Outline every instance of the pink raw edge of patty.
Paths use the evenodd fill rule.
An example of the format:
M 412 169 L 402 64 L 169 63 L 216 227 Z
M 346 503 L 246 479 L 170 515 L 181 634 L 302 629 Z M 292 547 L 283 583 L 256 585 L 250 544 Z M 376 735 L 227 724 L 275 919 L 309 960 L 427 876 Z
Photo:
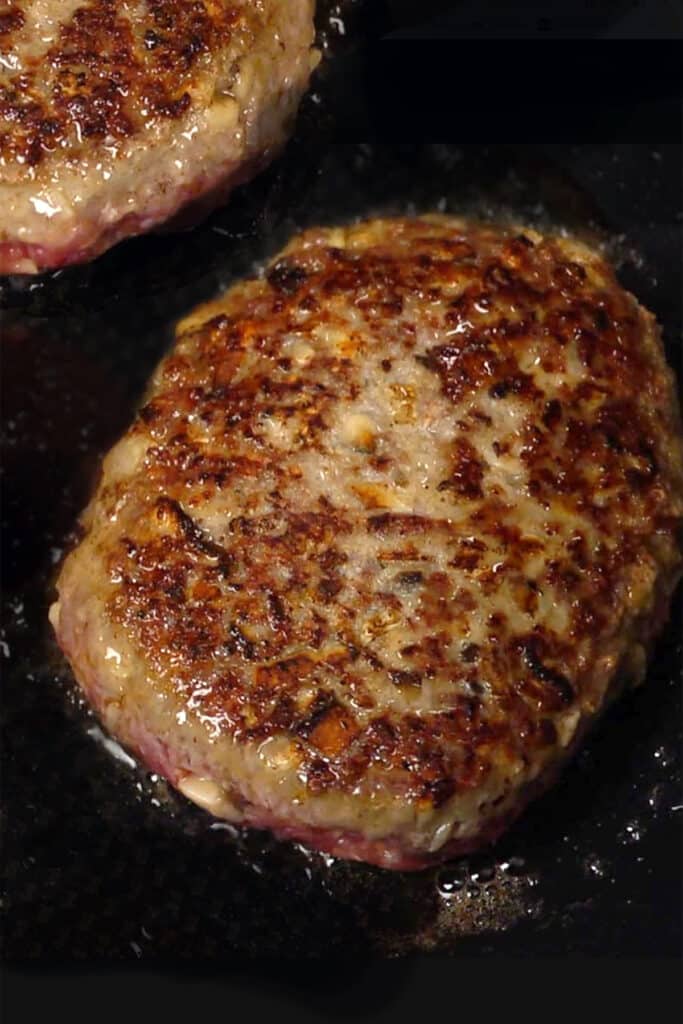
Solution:
M 170 230 L 177 228 L 185 230 L 195 224 L 224 202 L 232 190 L 252 178 L 269 164 L 278 151 L 267 150 L 243 163 L 232 162 L 218 171 L 171 193 L 171 198 L 152 211 L 126 213 L 116 222 L 100 230 L 96 221 L 77 222 L 76 226 L 61 244 L 54 246 L 20 242 L 12 239 L 0 242 L 0 275 L 34 273 L 33 269 L 27 269 L 27 262 L 37 268 L 37 272 L 50 271 L 90 261 L 126 238 L 136 236 L 164 225 Z

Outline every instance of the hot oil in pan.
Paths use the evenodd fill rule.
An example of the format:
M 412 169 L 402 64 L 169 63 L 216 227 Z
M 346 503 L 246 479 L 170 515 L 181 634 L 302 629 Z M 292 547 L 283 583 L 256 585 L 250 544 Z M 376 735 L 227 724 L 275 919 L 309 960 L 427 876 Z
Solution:
M 591 198 L 551 164 L 508 149 L 338 147 L 315 159 L 294 146 L 284 160 L 188 236 L 131 241 L 97 262 L 8 293 L 14 312 L 5 318 L 3 564 L 6 601 L 2 645 L 4 663 L 4 797 L 9 825 L 5 842 L 6 953 L 17 958 L 185 958 L 197 963 L 236 951 L 290 957 L 371 951 L 383 956 L 429 949 L 555 951 L 637 947 L 637 932 L 661 934 L 662 916 L 650 896 L 673 843 L 681 804 L 676 739 L 680 710 L 681 642 L 673 622 L 659 646 L 646 686 L 616 705 L 553 790 L 533 806 L 494 849 L 427 872 L 399 875 L 318 855 L 255 831 L 239 831 L 214 820 L 115 753 L 80 700 L 50 636 L 46 615 L 56 568 L 95 479 L 99 458 L 130 421 L 149 374 L 170 340 L 170 326 L 178 316 L 279 247 L 290 233 L 308 224 L 342 221 L 374 213 L 435 209 L 565 227 L 601 240 L 629 264 L 641 297 L 648 305 L 652 270 L 627 250 L 620 231 L 606 232 Z

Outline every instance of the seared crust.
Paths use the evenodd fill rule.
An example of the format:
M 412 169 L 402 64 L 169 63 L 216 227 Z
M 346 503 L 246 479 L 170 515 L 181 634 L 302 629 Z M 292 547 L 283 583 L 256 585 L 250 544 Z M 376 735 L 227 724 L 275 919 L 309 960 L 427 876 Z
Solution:
M 524 230 L 472 225 L 448 217 L 376 221 L 346 229 L 312 230 L 295 240 L 260 279 L 240 284 L 181 324 L 175 348 L 159 367 L 134 426 L 106 459 L 102 483 L 85 516 L 86 537 L 64 565 L 55 621 L 60 642 L 109 727 L 150 760 L 150 735 L 158 739 L 151 761 L 177 784 L 199 776 L 218 785 L 211 810 L 310 836 L 319 829 L 362 834 L 364 843 L 332 843 L 335 851 L 395 866 L 406 865 L 482 841 L 518 812 L 528 790 L 559 762 L 625 675 L 642 676 L 647 646 L 664 618 L 681 563 L 679 540 L 683 502 L 680 428 L 672 384 L 653 317 L 619 286 L 604 258 L 577 242 Z
M 133 233 L 163 219 L 176 207 L 228 179 L 239 164 L 281 144 L 311 68 L 313 0 L 301 0 L 294 8 L 283 0 L 193 0 L 181 3 L 176 0 L 20 0 L 0 6 L 0 44 L 5 52 L 0 66 L 0 192 L 4 213 L 0 236 L 0 273 L 54 266 L 93 254 L 123 234 Z M 94 220 L 103 238 L 92 237 L 82 224 L 67 248 L 63 236 L 71 215 L 86 222 Z M 157 151 L 149 166 L 144 152 Z M 126 217 L 124 230 L 112 230 Z
M 125 5 L 113 0 L 92 0 L 76 7 L 70 19 L 60 26 L 57 36 L 37 61 L 22 62 L 21 70 L 8 76 L 0 102 L 0 114 L 8 124 L 0 139 L 0 153 L 4 159 L 31 168 L 47 160 L 57 147 L 76 152 L 91 139 L 118 141 L 146 131 L 151 119 L 179 119 L 198 98 L 194 93 L 204 65 L 216 57 L 238 34 L 253 42 L 258 17 L 245 6 L 213 2 L 179 3 L 175 0 L 147 0 L 132 19 Z M 31 6 L 28 0 L 22 0 L 11 7 L 0 27 L 3 38 L 14 33 L 16 50 L 21 50 L 21 31 L 27 23 L 23 9 Z

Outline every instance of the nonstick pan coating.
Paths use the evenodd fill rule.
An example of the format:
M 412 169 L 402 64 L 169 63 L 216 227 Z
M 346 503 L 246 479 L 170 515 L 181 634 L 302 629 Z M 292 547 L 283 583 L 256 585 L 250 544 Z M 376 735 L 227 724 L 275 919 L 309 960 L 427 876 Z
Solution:
M 175 319 L 277 250 L 292 232 L 308 224 L 340 222 L 371 213 L 438 209 L 567 228 L 606 245 L 625 283 L 661 319 L 671 363 L 680 367 L 681 151 L 676 146 L 331 146 L 314 99 L 306 105 L 296 137 L 276 165 L 233 197 L 231 203 L 189 233 L 140 238 L 121 245 L 93 264 L 34 281 L 6 282 L 3 301 L 3 679 L 4 955 L 11 962 L 223 961 L 234 955 L 287 958 L 351 955 L 381 956 L 425 950 L 452 952 L 676 954 L 681 940 L 680 738 L 682 653 L 680 592 L 669 627 L 656 648 L 647 683 L 612 707 L 557 786 L 529 810 L 494 849 L 422 874 L 402 875 L 324 858 L 257 832 L 239 833 L 213 820 L 110 751 L 95 721 L 81 704 L 46 623 L 56 569 L 96 474 L 99 459 L 130 421 L 148 376 L 169 343 Z

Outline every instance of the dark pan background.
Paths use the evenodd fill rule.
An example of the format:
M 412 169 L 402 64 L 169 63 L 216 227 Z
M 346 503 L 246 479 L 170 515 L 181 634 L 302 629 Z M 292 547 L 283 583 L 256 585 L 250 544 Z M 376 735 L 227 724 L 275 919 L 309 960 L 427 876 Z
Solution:
M 681 373 L 683 210 L 680 129 L 670 116 L 681 103 L 677 85 L 660 69 L 645 96 L 624 88 L 600 97 L 583 121 L 590 90 L 553 94 L 558 123 L 530 117 L 544 108 L 531 98 L 534 74 L 518 79 L 502 111 L 492 85 L 470 93 L 464 144 L 459 143 L 460 109 L 454 101 L 493 51 L 471 49 L 450 65 L 458 90 L 444 91 L 443 46 L 430 50 L 387 40 L 356 49 L 334 39 L 339 62 L 324 66 L 302 111 L 295 136 L 278 162 L 192 232 L 132 239 L 92 264 L 33 281 L 6 280 L 0 290 L 2 342 L 2 666 L 3 954 L 16 982 L 14 1008 L 30 1021 L 35 977 L 60 992 L 63 978 L 75 979 L 84 1000 L 96 967 L 118 971 L 111 978 L 210 980 L 220 994 L 264 1011 L 294 1006 L 298 1020 L 394 1019 L 419 1012 L 420 994 L 477 979 L 482 1000 L 496 998 L 482 965 L 515 963 L 537 993 L 538 974 L 521 970 L 541 957 L 600 958 L 603 984 L 614 957 L 656 965 L 665 973 L 639 975 L 665 999 L 681 949 L 682 881 L 680 738 L 683 661 L 680 589 L 669 627 L 657 645 L 647 683 L 612 708 L 556 788 L 537 803 L 494 849 L 424 874 L 401 875 L 323 858 L 259 834 L 214 827 L 205 814 L 108 752 L 94 721 L 80 703 L 45 622 L 56 568 L 94 479 L 101 456 L 129 423 L 146 381 L 168 344 L 177 317 L 274 253 L 298 227 L 385 212 L 442 209 L 572 230 L 607 247 L 625 285 L 659 316 L 671 364 Z M 626 970 L 609 988 L 634 1017 L 647 1010 Z M 563 989 L 562 1006 L 573 1006 L 576 994 Z M 485 137 L 512 138 L 521 140 L 488 145 Z M 614 133 L 630 125 L 629 144 Z M 554 62 L 541 57 L 541 79 Z

